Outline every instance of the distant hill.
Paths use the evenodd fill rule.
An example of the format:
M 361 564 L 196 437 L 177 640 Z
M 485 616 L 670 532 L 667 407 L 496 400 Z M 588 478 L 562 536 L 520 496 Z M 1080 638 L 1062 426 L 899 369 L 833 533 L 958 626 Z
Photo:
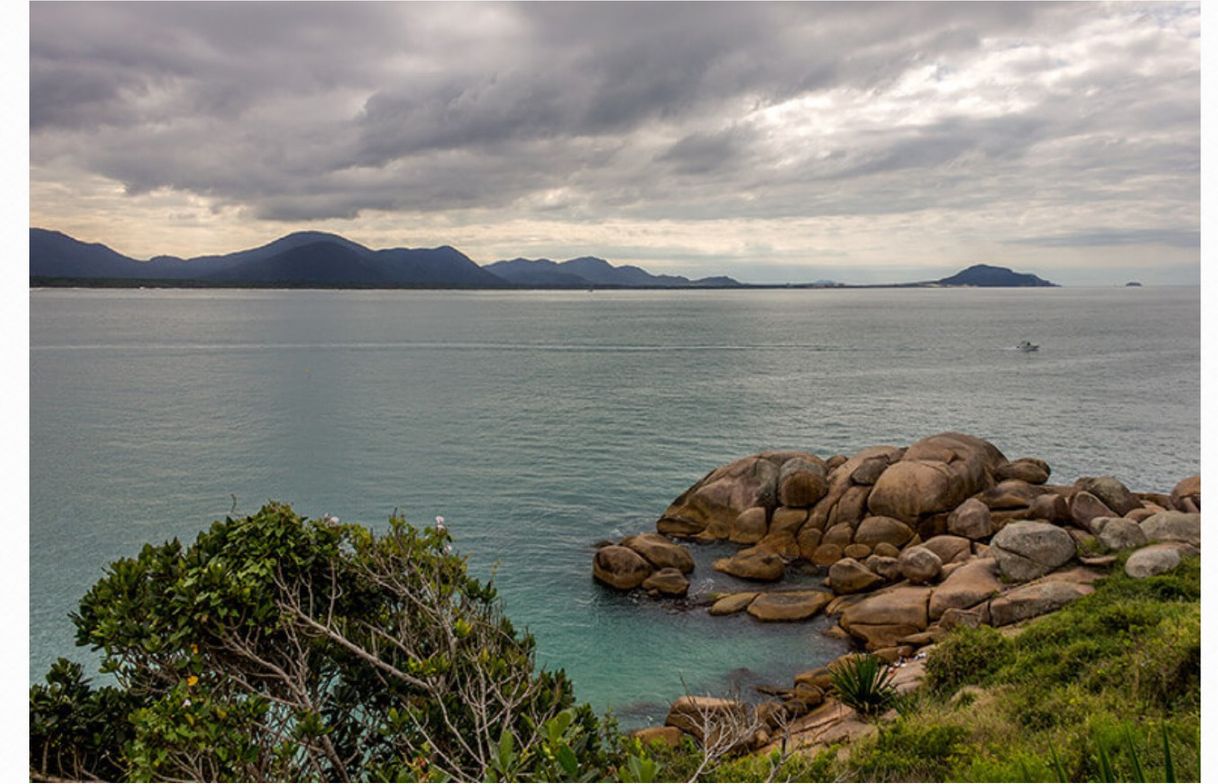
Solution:
M 30 230 L 30 277 L 41 282 L 69 280 L 87 283 L 93 281 L 137 281 L 237 286 L 412 287 L 503 288 L 508 284 L 452 247 L 373 250 L 334 234 L 303 232 L 291 234 L 260 247 L 224 255 L 203 256 L 185 260 L 162 255 L 145 262 L 124 256 L 103 245 L 84 243 L 59 232 L 34 228 Z
M 969 267 L 949 277 L 933 282 L 942 286 L 1012 287 L 1054 287 L 1056 284 L 1029 273 L 1017 273 L 1008 268 L 981 264 L 977 264 Z
M 654 275 L 636 266 L 628 265 L 616 266 L 603 259 L 592 257 L 581 257 L 558 262 L 548 259 L 529 259 L 519 258 L 494 262 L 484 268 L 514 285 L 556 287 L 594 287 L 598 286 L 635 288 L 642 287 L 738 287 L 743 285 L 729 277 L 721 276 L 691 280 L 683 276 Z

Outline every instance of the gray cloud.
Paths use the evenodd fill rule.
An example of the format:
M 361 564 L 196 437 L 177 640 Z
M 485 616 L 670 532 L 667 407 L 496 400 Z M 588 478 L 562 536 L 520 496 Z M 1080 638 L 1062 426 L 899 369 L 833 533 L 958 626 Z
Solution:
M 1047 244 L 1026 238 L 1083 237 L 1110 206 L 1140 202 L 1150 241 L 1188 248 L 1170 239 L 1199 225 L 1200 95 L 1196 4 L 889 3 L 459 4 L 103 3 L 37 3 L 30 7 L 30 159 L 35 170 L 110 178 L 134 196 L 164 189 L 198 196 L 253 220 L 295 223 L 384 212 L 524 220 L 543 211 L 554 220 L 748 220 L 952 212 L 1009 244 Z M 1038 222 L 1006 230 L 993 217 L 1015 215 Z
M 1020 244 L 1044 247 L 1097 247 L 1135 245 L 1162 245 L 1183 248 L 1200 248 L 1200 232 L 1192 230 L 1152 229 L 1097 229 L 1097 230 L 1048 236 L 1030 237 L 1007 240 L 1010 244 Z

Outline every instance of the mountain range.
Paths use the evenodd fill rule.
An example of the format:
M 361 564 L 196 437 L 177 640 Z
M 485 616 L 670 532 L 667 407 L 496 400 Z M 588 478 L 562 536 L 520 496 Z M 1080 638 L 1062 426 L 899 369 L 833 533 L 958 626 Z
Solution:
M 516 258 L 480 266 L 453 246 L 421 249 L 401 248 L 374 250 L 335 234 L 319 232 L 296 232 L 259 247 L 222 255 L 202 256 L 186 259 L 166 255 L 140 261 L 123 255 L 102 244 L 83 242 L 57 231 L 30 228 L 30 285 L 295 287 L 344 288 L 736 288 L 752 287 L 725 276 L 690 279 L 682 276 L 654 275 L 635 265 L 616 266 L 603 259 L 587 256 L 562 261 Z M 896 285 L 906 287 L 971 286 L 1056 286 L 1036 276 L 980 263 L 941 280 Z M 845 287 L 830 280 L 807 284 L 788 284 L 797 287 Z
M 85 243 L 58 231 L 30 228 L 30 277 L 33 285 L 72 282 L 96 285 L 104 281 L 113 285 L 136 284 L 385 288 L 400 287 L 481 288 L 539 287 L 585 288 L 590 287 L 672 287 L 741 286 L 739 282 L 724 276 L 693 281 L 681 276 L 653 275 L 636 266 L 615 266 L 600 258 L 583 257 L 562 262 L 518 259 L 481 266 L 450 245 L 427 249 L 402 248 L 374 250 L 335 234 L 308 231 L 290 234 L 261 247 L 223 255 L 202 256 L 189 259 L 161 255 L 145 261 L 127 257 L 101 244 Z

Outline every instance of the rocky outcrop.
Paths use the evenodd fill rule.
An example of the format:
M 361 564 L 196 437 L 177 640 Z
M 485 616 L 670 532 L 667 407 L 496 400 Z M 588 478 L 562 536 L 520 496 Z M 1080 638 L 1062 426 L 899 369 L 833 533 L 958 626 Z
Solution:
M 928 604 L 931 592 L 931 588 L 908 586 L 883 590 L 851 605 L 843 611 L 838 623 L 853 636 L 863 641 L 870 650 L 897 645 L 898 640 L 908 635 L 925 630 L 929 621 Z
M 675 500 L 664 513 L 657 523 L 657 528 L 662 534 L 687 535 L 707 533 L 713 538 L 726 538 L 732 524 L 740 513 L 751 507 L 774 507 L 777 499 L 777 483 L 781 463 L 758 454 L 734 462 L 714 470 Z
M 1004 577 L 1012 581 L 1023 582 L 1045 575 L 1070 561 L 1077 554 L 1074 539 L 1065 531 L 1051 524 L 1034 521 L 1020 521 L 1009 524 L 993 537 L 990 544 L 991 550 Z
M 998 466 L 1007 462 L 1000 452 L 991 444 L 975 437 L 957 433 L 945 433 L 916 442 L 905 453 L 902 459 L 885 470 L 876 482 L 868 501 L 868 507 L 873 514 L 888 516 L 913 524 L 926 515 L 954 510 L 963 500 L 987 488 L 993 481 L 993 472 Z
M 593 560 L 593 575 L 596 580 L 619 590 L 629 590 L 639 587 L 651 574 L 654 568 L 644 558 L 632 549 L 618 545 L 612 545 L 598 549 Z

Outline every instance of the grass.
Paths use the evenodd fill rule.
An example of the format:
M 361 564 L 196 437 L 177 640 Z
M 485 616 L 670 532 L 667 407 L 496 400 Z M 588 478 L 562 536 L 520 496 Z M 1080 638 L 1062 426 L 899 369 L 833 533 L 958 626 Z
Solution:
M 857 744 L 835 775 L 852 780 L 1087 781 L 1197 780 L 1199 776 L 1200 677 L 1200 560 L 1189 559 L 1173 573 L 1139 581 L 1126 576 L 1119 562 L 1095 593 L 1033 622 L 1017 636 L 1006 637 L 994 629 L 956 629 L 934 650 L 927 662 L 927 684 L 896 721 L 882 727 L 878 737 Z

